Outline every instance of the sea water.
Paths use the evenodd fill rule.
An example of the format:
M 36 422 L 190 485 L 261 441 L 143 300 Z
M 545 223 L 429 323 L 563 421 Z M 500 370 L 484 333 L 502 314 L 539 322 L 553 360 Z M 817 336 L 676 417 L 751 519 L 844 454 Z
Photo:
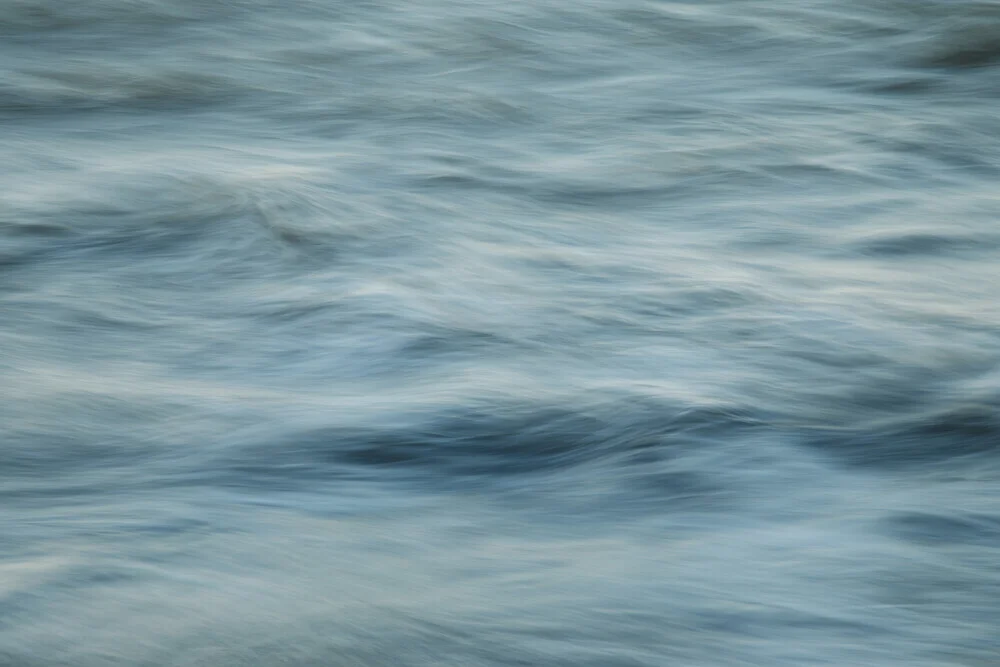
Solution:
M 2 667 L 854 667 L 991 667 L 1000 661 L 1000 3 L 990 0 L 411 0 L 3 0 L 0 9 L 0 657 Z

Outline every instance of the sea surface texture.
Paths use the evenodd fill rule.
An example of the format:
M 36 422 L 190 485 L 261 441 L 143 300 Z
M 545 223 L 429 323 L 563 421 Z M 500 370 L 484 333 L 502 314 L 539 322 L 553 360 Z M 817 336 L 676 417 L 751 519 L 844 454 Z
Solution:
M 0 13 L 0 667 L 996 667 L 1000 661 L 1000 3 L 995 0 L 2 0 Z

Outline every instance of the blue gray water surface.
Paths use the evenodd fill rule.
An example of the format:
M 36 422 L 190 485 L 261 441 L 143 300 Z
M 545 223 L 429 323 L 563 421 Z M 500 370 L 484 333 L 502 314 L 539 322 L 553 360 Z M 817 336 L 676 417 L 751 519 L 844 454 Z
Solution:
M 0 658 L 2 667 L 744 667 L 984 667 L 1000 665 L 1000 9 L 994 0 L 507 0 L 79 0 L 4 0 L 0 5 Z

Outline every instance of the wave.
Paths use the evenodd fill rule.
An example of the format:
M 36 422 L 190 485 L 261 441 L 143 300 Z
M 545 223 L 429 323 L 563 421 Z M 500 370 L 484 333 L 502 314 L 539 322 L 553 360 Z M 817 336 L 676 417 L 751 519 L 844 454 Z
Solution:
M 828 434 L 813 439 L 812 444 L 833 453 L 841 460 L 853 465 L 899 468 L 935 466 L 950 462 L 963 466 L 982 465 L 984 458 L 991 462 L 1000 451 L 1000 421 L 997 417 L 998 402 L 958 402 L 943 400 L 938 405 L 923 406 L 905 411 L 903 415 L 892 419 L 884 419 L 861 428 L 830 429 Z
M 264 4 L 259 0 L 255 3 L 231 2 L 224 0 L 97 0 L 93 2 L 69 4 L 45 0 L 9 0 L 0 9 L 0 29 L 3 33 L 18 35 L 30 31 L 62 31 L 81 28 L 99 28 L 121 30 L 134 30 L 149 26 L 159 27 L 222 16 L 232 13 L 242 7 L 249 8 L 254 4 Z
M 249 90 L 230 77 L 189 68 L 177 69 L 161 66 L 123 65 L 119 63 L 90 62 L 64 66 L 57 70 L 25 70 L 0 76 L 0 111 L 15 112 L 43 111 L 74 112 L 105 109 L 174 109 L 223 102 Z

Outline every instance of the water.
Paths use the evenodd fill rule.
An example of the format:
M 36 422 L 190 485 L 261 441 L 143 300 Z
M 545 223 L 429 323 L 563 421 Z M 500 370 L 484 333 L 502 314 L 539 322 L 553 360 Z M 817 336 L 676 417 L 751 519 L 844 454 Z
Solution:
M 13 667 L 460 666 L 630 667 L 991 666 L 1000 663 L 1000 193 L 1000 2 L 964 0 L 463 1 L 5 0 L 0 7 L 0 417 L 0 665 Z

